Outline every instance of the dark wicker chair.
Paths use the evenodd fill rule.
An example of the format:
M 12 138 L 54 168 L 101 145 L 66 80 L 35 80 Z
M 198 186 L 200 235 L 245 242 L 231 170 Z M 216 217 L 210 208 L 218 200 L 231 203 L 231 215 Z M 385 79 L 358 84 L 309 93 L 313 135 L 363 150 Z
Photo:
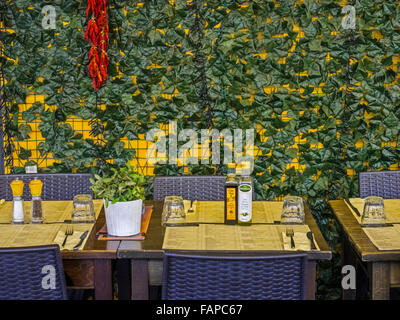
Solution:
M 0 248 L 0 300 L 63 300 L 67 299 L 67 295 L 62 262 L 58 245 L 48 245 L 44 246 L 11 248 Z M 43 283 L 48 285 L 49 283 L 45 277 L 51 275 L 51 270 L 42 269 L 46 266 L 52 266 L 55 271 L 55 289 L 43 287 Z
M 359 183 L 360 197 L 363 198 L 370 196 L 379 196 L 386 199 L 396 199 L 400 198 L 400 171 L 380 171 L 376 172 L 363 172 L 359 174 Z
M 43 183 L 43 187 L 42 196 L 43 200 L 72 200 L 76 194 L 94 194 L 90 188 L 91 184 L 89 180 L 92 176 L 91 174 L 65 174 L 32 174 L 0 175 L 0 199 L 5 199 L 8 201 L 12 201 L 12 193 L 10 183 L 17 177 L 23 180 L 25 184 L 24 189 L 24 200 L 30 200 L 31 198 L 29 187 L 29 183 L 34 177 L 38 177 Z
M 224 200 L 224 191 L 226 176 L 159 176 L 154 178 L 154 183 L 153 200 L 164 200 L 166 196 L 181 196 L 186 200 L 215 201 L 220 201 Z M 254 187 L 253 189 L 253 199 L 255 199 Z
M 257 299 L 264 300 L 301 300 L 306 298 L 306 276 L 307 254 L 297 254 L 274 256 L 233 257 L 219 256 L 197 256 L 176 254 L 165 252 L 164 260 L 162 298 L 168 300 L 195 300 L 199 299 L 216 300 L 236 299 L 241 300 Z

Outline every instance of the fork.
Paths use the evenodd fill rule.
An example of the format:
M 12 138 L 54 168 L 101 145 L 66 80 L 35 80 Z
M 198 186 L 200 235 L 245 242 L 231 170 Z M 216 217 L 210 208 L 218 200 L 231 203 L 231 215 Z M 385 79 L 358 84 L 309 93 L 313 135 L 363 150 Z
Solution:
M 294 230 L 290 228 L 287 228 L 286 231 L 286 236 L 291 238 L 291 248 L 295 248 L 295 243 L 293 238 L 294 234 Z
M 65 238 L 62 244 L 62 247 L 64 247 L 66 243 L 68 236 L 72 235 L 73 233 L 73 227 L 71 226 L 67 226 L 66 229 L 65 234 Z

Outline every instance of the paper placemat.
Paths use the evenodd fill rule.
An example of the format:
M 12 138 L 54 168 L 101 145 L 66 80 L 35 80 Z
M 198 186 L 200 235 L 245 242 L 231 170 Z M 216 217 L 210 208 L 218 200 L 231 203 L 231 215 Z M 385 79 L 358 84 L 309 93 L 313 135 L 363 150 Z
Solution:
M 60 228 L 60 225 L 56 224 L 50 225 L 0 225 L 0 247 L 17 247 L 32 246 L 53 244 L 53 240 L 56 234 Z
M 61 245 L 65 238 L 66 224 L 27 224 L 23 225 L 0 225 L 0 247 L 17 247 L 34 246 L 54 244 L 55 243 Z M 94 225 L 95 224 L 81 224 L 77 225 L 74 225 L 74 232 L 73 236 L 69 236 L 67 240 L 67 246 L 63 249 L 72 249 L 80 240 L 80 236 L 84 231 L 89 230 L 89 235 Z M 80 248 L 80 251 L 84 246 L 88 237 L 87 237 Z
M 400 225 L 397 224 L 392 227 L 376 227 L 372 228 L 364 227 L 363 230 L 374 245 L 380 250 L 385 251 L 396 250 L 400 250 Z
M 186 218 L 182 219 L 181 223 L 193 223 L 204 224 L 202 223 L 220 224 L 224 224 L 224 201 L 193 201 L 193 205 L 194 213 L 188 213 L 188 209 L 190 208 L 190 200 L 184 200 L 184 206 L 186 214 Z M 253 224 L 268 223 L 272 224 L 277 221 L 280 221 L 283 202 L 273 201 L 252 201 L 252 207 L 253 214 L 252 221 Z M 176 220 L 174 223 L 178 223 Z
M 233 251 L 238 250 L 242 251 L 261 250 L 270 251 L 268 250 L 310 250 L 310 242 L 306 237 L 306 233 L 311 229 L 306 225 L 270 225 L 232 226 L 221 224 L 200 224 L 199 226 L 191 227 L 167 227 L 164 238 L 163 249 L 186 250 L 229 250 Z M 296 248 L 290 249 L 290 237 L 289 240 L 289 249 L 285 244 L 287 241 L 285 233 L 287 227 L 294 229 Z M 308 240 L 308 245 L 304 240 Z
M 66 220 L 71 219 L 73 208 L 73 201 L 72 200 L 68 201 L 42 201 L 42 208 L 44 220 L 44 223 L 62 223 Z M 6 224 L 11 222 L 12 218 L 13 202 L 11 201 L 6 201 L 4 204 L 0 205 L 0 224 Z M 24 209 L 25 219 L 25 223 L 30 223 L 30 213 L 32 202 L 30 201 L 24 201 L 23 205 Z M 95 199 L 93 202 L 95 214 L 97 219 L 100 213 L 103 206 L 103 200 Z
M 386 218 L 386 222 L 389 223 L 400 223 L 400 199 L 384 199 L 384 203 Z M 357 208 L 360 214 L 362 215 L 364 207 L 364 199 L 358 198 L 353 198 L 349 199 L 350 203 L 356 208 Z M 350 206 L 346 203 L 347 206 L 359 223 L 361 223 L 361 216 L 359 217 Z
M 277 221 L 280 223 L 283 204 L 283 201 L 253 201 L 252 205 L 254 214 L 253 217 L 253 223 L 273 223 Z

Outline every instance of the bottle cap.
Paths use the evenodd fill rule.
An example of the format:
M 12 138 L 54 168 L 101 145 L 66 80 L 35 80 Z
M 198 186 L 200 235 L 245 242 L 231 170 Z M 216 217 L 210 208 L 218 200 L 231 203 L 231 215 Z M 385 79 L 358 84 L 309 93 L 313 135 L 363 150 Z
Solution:
M 38 196 L 41 195 L 42 191 L 43 182 L 38 179 L 39 178 L 34 178 L 34 179 L 30 181 L 29 185 L 31 192 L 32 197 L 34 195 Z
M 228 163 L 227 166 L 229 168 L 235 168 L 236 164 L 234 163 Z
M 10 186 L 12 190 L 13 196 L 22 196 L 23 194 L 24 182 L 21 180 L 17 178 L 11 182 Z
M 246 160 L 244 162 L 243 160 L 240 166 L 241 168 L 241 175 L 248 176 L 250 175 L 251 164 L 250 161 Z

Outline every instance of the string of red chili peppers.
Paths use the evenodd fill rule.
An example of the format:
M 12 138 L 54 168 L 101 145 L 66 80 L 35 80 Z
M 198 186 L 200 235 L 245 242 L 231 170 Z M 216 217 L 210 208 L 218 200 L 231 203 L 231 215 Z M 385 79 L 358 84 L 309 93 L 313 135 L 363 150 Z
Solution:
M 107 79 L 107 69 L 109 62 L 107 53 L 108 37 L 108 31 L 109 33 L 107 18 L 107 0 L 88 0 L 88 6 L 86 12 L 87 18 L 91 12 L 92 16 L 88 23 L 84 38 L 86 40 L 92 43 L 92 45 L 89 54 L 89 72 L 93 80 L 93 87 L 97 92 Z

